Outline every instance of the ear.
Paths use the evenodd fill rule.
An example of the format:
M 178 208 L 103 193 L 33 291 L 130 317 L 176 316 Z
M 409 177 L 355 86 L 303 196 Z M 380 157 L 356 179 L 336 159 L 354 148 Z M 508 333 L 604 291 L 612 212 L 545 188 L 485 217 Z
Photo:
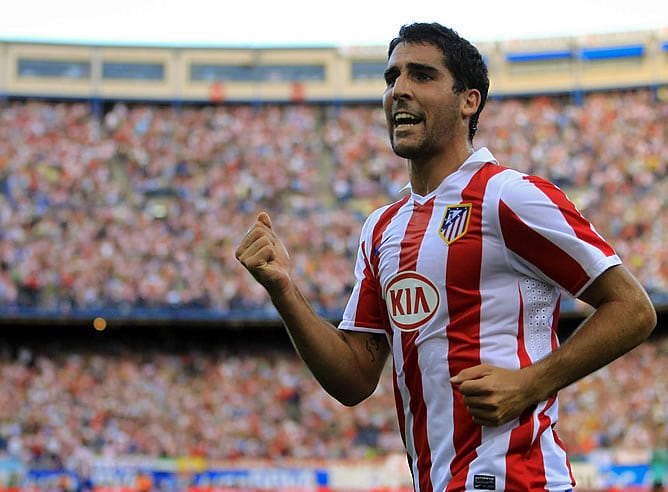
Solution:
M 465 118 L 470 117 L 475 114 L 478 109 L 480 105 L 481 97 L 479 90 L 475 89 L 468 89 L 461 95 L 463 96 L 462 103 L 462 113 Z

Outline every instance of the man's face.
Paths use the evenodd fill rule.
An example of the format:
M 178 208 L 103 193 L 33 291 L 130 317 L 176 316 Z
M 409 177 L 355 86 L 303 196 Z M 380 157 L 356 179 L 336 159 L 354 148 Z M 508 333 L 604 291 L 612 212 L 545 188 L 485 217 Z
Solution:
M 387 121 L 391 145 L 397 155 L 412 160 L 428 159 L 443 152 L 447 152 L 451 144 L 461 137 L 461 130 L 467 135 L 467 122 L 462 115 L 465 93 L 457 94 L 453 91 L 454 79 L 443 63 L 443 54 L 435 45 L 418 43 L 409 44 L 399 43 L 391 54 L 385 74 L 386 88 L 383 97 L 383 105 Z

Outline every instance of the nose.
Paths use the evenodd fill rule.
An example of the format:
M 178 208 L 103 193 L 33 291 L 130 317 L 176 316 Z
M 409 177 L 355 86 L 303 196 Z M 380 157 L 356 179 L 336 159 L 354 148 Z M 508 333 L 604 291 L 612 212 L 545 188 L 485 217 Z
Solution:
M 409 79 L 404 75 L 400 75 L 395 79 L 392 91 L 392 96 L 394 100 L 409 97 L 411 88 Z

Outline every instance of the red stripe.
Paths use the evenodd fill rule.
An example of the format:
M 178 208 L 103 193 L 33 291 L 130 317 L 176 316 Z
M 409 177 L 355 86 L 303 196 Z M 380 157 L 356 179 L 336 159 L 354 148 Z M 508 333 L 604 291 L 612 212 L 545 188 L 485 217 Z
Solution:
M 409 198 L 405 198 L 390 206 L 385 210 L 375 225 L 372 233 L 371 256 L 370 260 L 365 254 L 365 270 L 359 296 L 358 307 L 356 314 L 356 322 L 364 327 L 364 323 L 358 320 L 371 318 L 366 307 L 377 303 L 378 307 L 377 312 L 382 321 L 381 326 L 385 326 L 391 342 L 393 335 L 389 321 L 386 308 L 382 301 L 381 289 L 376 276 L 379 264 L 379 255 L 376 253 L 382 241 L 382 236 L 392 220 Z M 402 440 L 406 444 L 405 417 L 401 396 L 397 384 L 396 372 L 393 371 L 393 382 L 398 423 Z M 366 250 L 365 245 L 361 245 L 363 254 Z
M 564 454 L 564 455 L 568 456 L 567 453 L 565 445 L 563 443 L 553 427 L 552 430 L 554 439 L 557 445 L 563 450 Z M 570 461 L 567 456 L 567 460 L 566 462 L 569 472 L 571 483 L 575 485 L 576 483 L 575 477 L 574 477 Z
M 561 297 L 559 297 L 556 302 L 554 310 L 552 314 L 552 320 L 551 333 L 552 337 L 551 342 L 552 350 L 557 350 L 559 343 L 558 334 L 558 330 L 560 309 L 560 305 Z
M 526 225 L 504 202 L 500 200 L 499 207 L 500 223 L 506 246 L 511 250 L 531 263 L 569 292 L 574 295 L 589 281 L 589 276 L 576 260 L 567 254 L 555 244 Z
M 382 242 L 382 237 L 391 221 L 396 215 L 401 208 L 405 205 L 409 198 L 408 195 L 401 200 L 391 205 L 382 213 L 375 226 L 372 235 L 372 260 L 375 271 L 378 271 L 379 259 L 379 255 L 373 253 L 379 250 L 378 249 Z
M 434 199 L 432 198 L 423 205 L 415 203 L 413 212 L 410 220 L 407 226 L 404 237 L 401 243 L 401 252 L 398 269 L 398 272 L 417 269 L 417 260 L 427 226 L 430 220 L 434 204 Z
M 519 301 L 519 308 L 518 331 L 518 357 L 520 361 L 520 367 L 525 367 L 531 364 L 531 360 L 526 349 L 525 343 L 524 322 L 524 314 L 523 310 L 524 304 L 522 293 L 520 288 L 518 285 Z
M 403 400 L 399 388 L 397 376 L 396 371 L 392 371 L 393 379 L 393 386 L 396 408 L 398 423 L 400 435 L 405 448 L 406 446 L 405 418 L 405 414 L 403 408 Z M 412 465 L 410 465 L 412 461 L 411 457 L 407 452 L 407 457 L 409 461 L 409 468 L 412 473 Z
M 359 293 L 359 298 L 355 315 L 355 325 L 362 327 L 375 328 L 382 326 L 383 316 L 382 318 L 383 309 L 368 309 L 369 306 L 378 305 L 380 297 L 380 288 L 374 275 L 372 267 L 369 260 L 364 252 L 366 244 L 362 243 L 362 253 L 364 257 L 365 267 Z
M 505 490 L 509 492 L 517 490 L 523 490 L 529 485 L 531 490 L 546 490 L 547 480 L 545 470 L 544 458 L 540 441 L 541 437 L 552 425 L 551 419 L 545 413 L 555 404 L 556 395 L 548 400 L 544 409 L 538 415 L 538 427 L 536 440 L 532 445 L 533 425 L 533 409 L 529 409 L 522 414 L 519 426 L 512 432 L 510 444 L 506 459 L 507 467 Z
M 547 410 L 556 404 L 556 394 L 547 402 L 545 407 L 538 416 L 538 436 L 536 444 L 531 448 L 531 453 L 526 455 L 525 462 L 527 469 L 530 470 L 533 477 L 533 482 L 527 482 L 532 484 L 532 490 L 546 490 L 547 480 L 545 469 L 545 463 L 541 445 L 540 444 L 540 439 L 549 428 L 553 425 L 551 420 L 546 414 Z
M 412 332 L 401 332 L 401 336 L 406 386 L 410 391 L 410 410 L 413 417 L 413 436 L 417 453 L 419 487 L 421 492 L 432 492 L 433 488 L 430 475 L 432 462 L 427 430 L 427 417 L 422 384 L 422 376 L 418 359 L 418 352 L 415 342 L 420 330 Z M 408 224 L 402 241 L 398 272 L 416 269 L 419 252 L 429 222 L 431 218 L 434 202 L 433 198 L 423 205 L 415 204 L 412 215 Z
M 480 287 L 482 244 L 482 205 L 485 188 L 489 178 L 504 169 L 497 166 L 485 165 L 474 175 L 462 194 L 462 203 L 473 203 L 468 229 L 465 235 L 455 241 L 449 246 L 446 269 L 447 299 L 450 321 L 446 329 L 449 342 L 448 358 L 451 374 L 455 375 L 463 369 L 480 364 L 480 306 L 481 302 Z M 481 444 L 481 427 L 473 422 L 463 402 L 463 398 L 460 393 L 455 391 L 453 411 L 453 443 L 455 450 L 455 456 L 450 467 L 453 478 L 449 483 L 446 490 L 464 490 L 468 473 L 469 464 L 476 456 L 476 448 Z
M 367 258 L 365 244 L 362 245 L 361 251 L 364 256 L 365 268 L 359 292 L 359 298 L 355 315 L 355 324 L 362 327 L 372 327 L 385 326 L 390 337 L 392 332 L 388 322 L 386 308 L 382 301 L 381 288 L 378 282 L 376 275 L 378 271 L 378 261 L 379 255 L 374 253 L 380 245 L 382 236 L 392 219 L 400 208 L 406 202 L 407 198 L 404 199 L 390 206 L 381 216 L 375 225 L 372 234 L 371 258 Z M 367 307 L 377 305 L 377 309 L 372 312 Z
M 533 407 L 524 411 L 519 419 L 519 424 L 511 433 L 508 450 L 506 454 L 506 464 L 505 491 L 509 491 L 526 490 L 527 484 L 531 483 L 537 478 L 533 475 L 536 471 L 533 466 L 530 467 L 527 461 L 530 457 L 534 457 L 531 444 L 533 433 L 533 411 L 535 407 Z M 544 469 L 540 476 L 544 478 Z M 541 446 L 535 446 L 540 449 Z
M 588 243 L 597 248 L 606 256 L 612 256 L 616 253 L 609 244 L 591 228 L 591 224 L 582 216 L 575 206 L 566 196 L 563 192 L 553 184 L 546 180 L 535 176 L 529 176 L 525 178 L 539 189 L 558 207 L 567 223 L 571 226 L 578 238 Z

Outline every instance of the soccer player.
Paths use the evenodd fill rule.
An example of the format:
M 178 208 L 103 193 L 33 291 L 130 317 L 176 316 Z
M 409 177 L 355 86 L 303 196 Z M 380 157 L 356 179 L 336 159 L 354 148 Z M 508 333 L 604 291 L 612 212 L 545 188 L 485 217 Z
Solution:
M 418 23 L 404 26 L 389 45 L 383 102 L 393 152 L 407 159 L 410 189 L 403 199 L 372 212 L 363 226 L 355 269 L 356 283 L 338 328 L 317 316 L 297 287 L 287 251 L 273 229 L 269 214 L 261 212 L 235 252 L 238 259 L 268 292 L 300 356 L 323 387 L 344 405 L 355 405 L 373 393 L 388 356 L 392 356 L 397 413 L 416 492 L 479 490 L 534 491 L 568 491 L 574 484 L 567 453 L 554 428 L 558 418 L 557 391 L 600 368 L 644 341 L 656 325 L 656 313 L 647 295 L 610 246 L 558 188 L 547 181 L 501 166 L 487 148 L 474 149 L 473 140 L 489 87 L 487 68 L 478 50 L 452 30 L 438 24 Z M 593 306 L 593 312 L 561 347 L 556 332 L 562 289 Z

